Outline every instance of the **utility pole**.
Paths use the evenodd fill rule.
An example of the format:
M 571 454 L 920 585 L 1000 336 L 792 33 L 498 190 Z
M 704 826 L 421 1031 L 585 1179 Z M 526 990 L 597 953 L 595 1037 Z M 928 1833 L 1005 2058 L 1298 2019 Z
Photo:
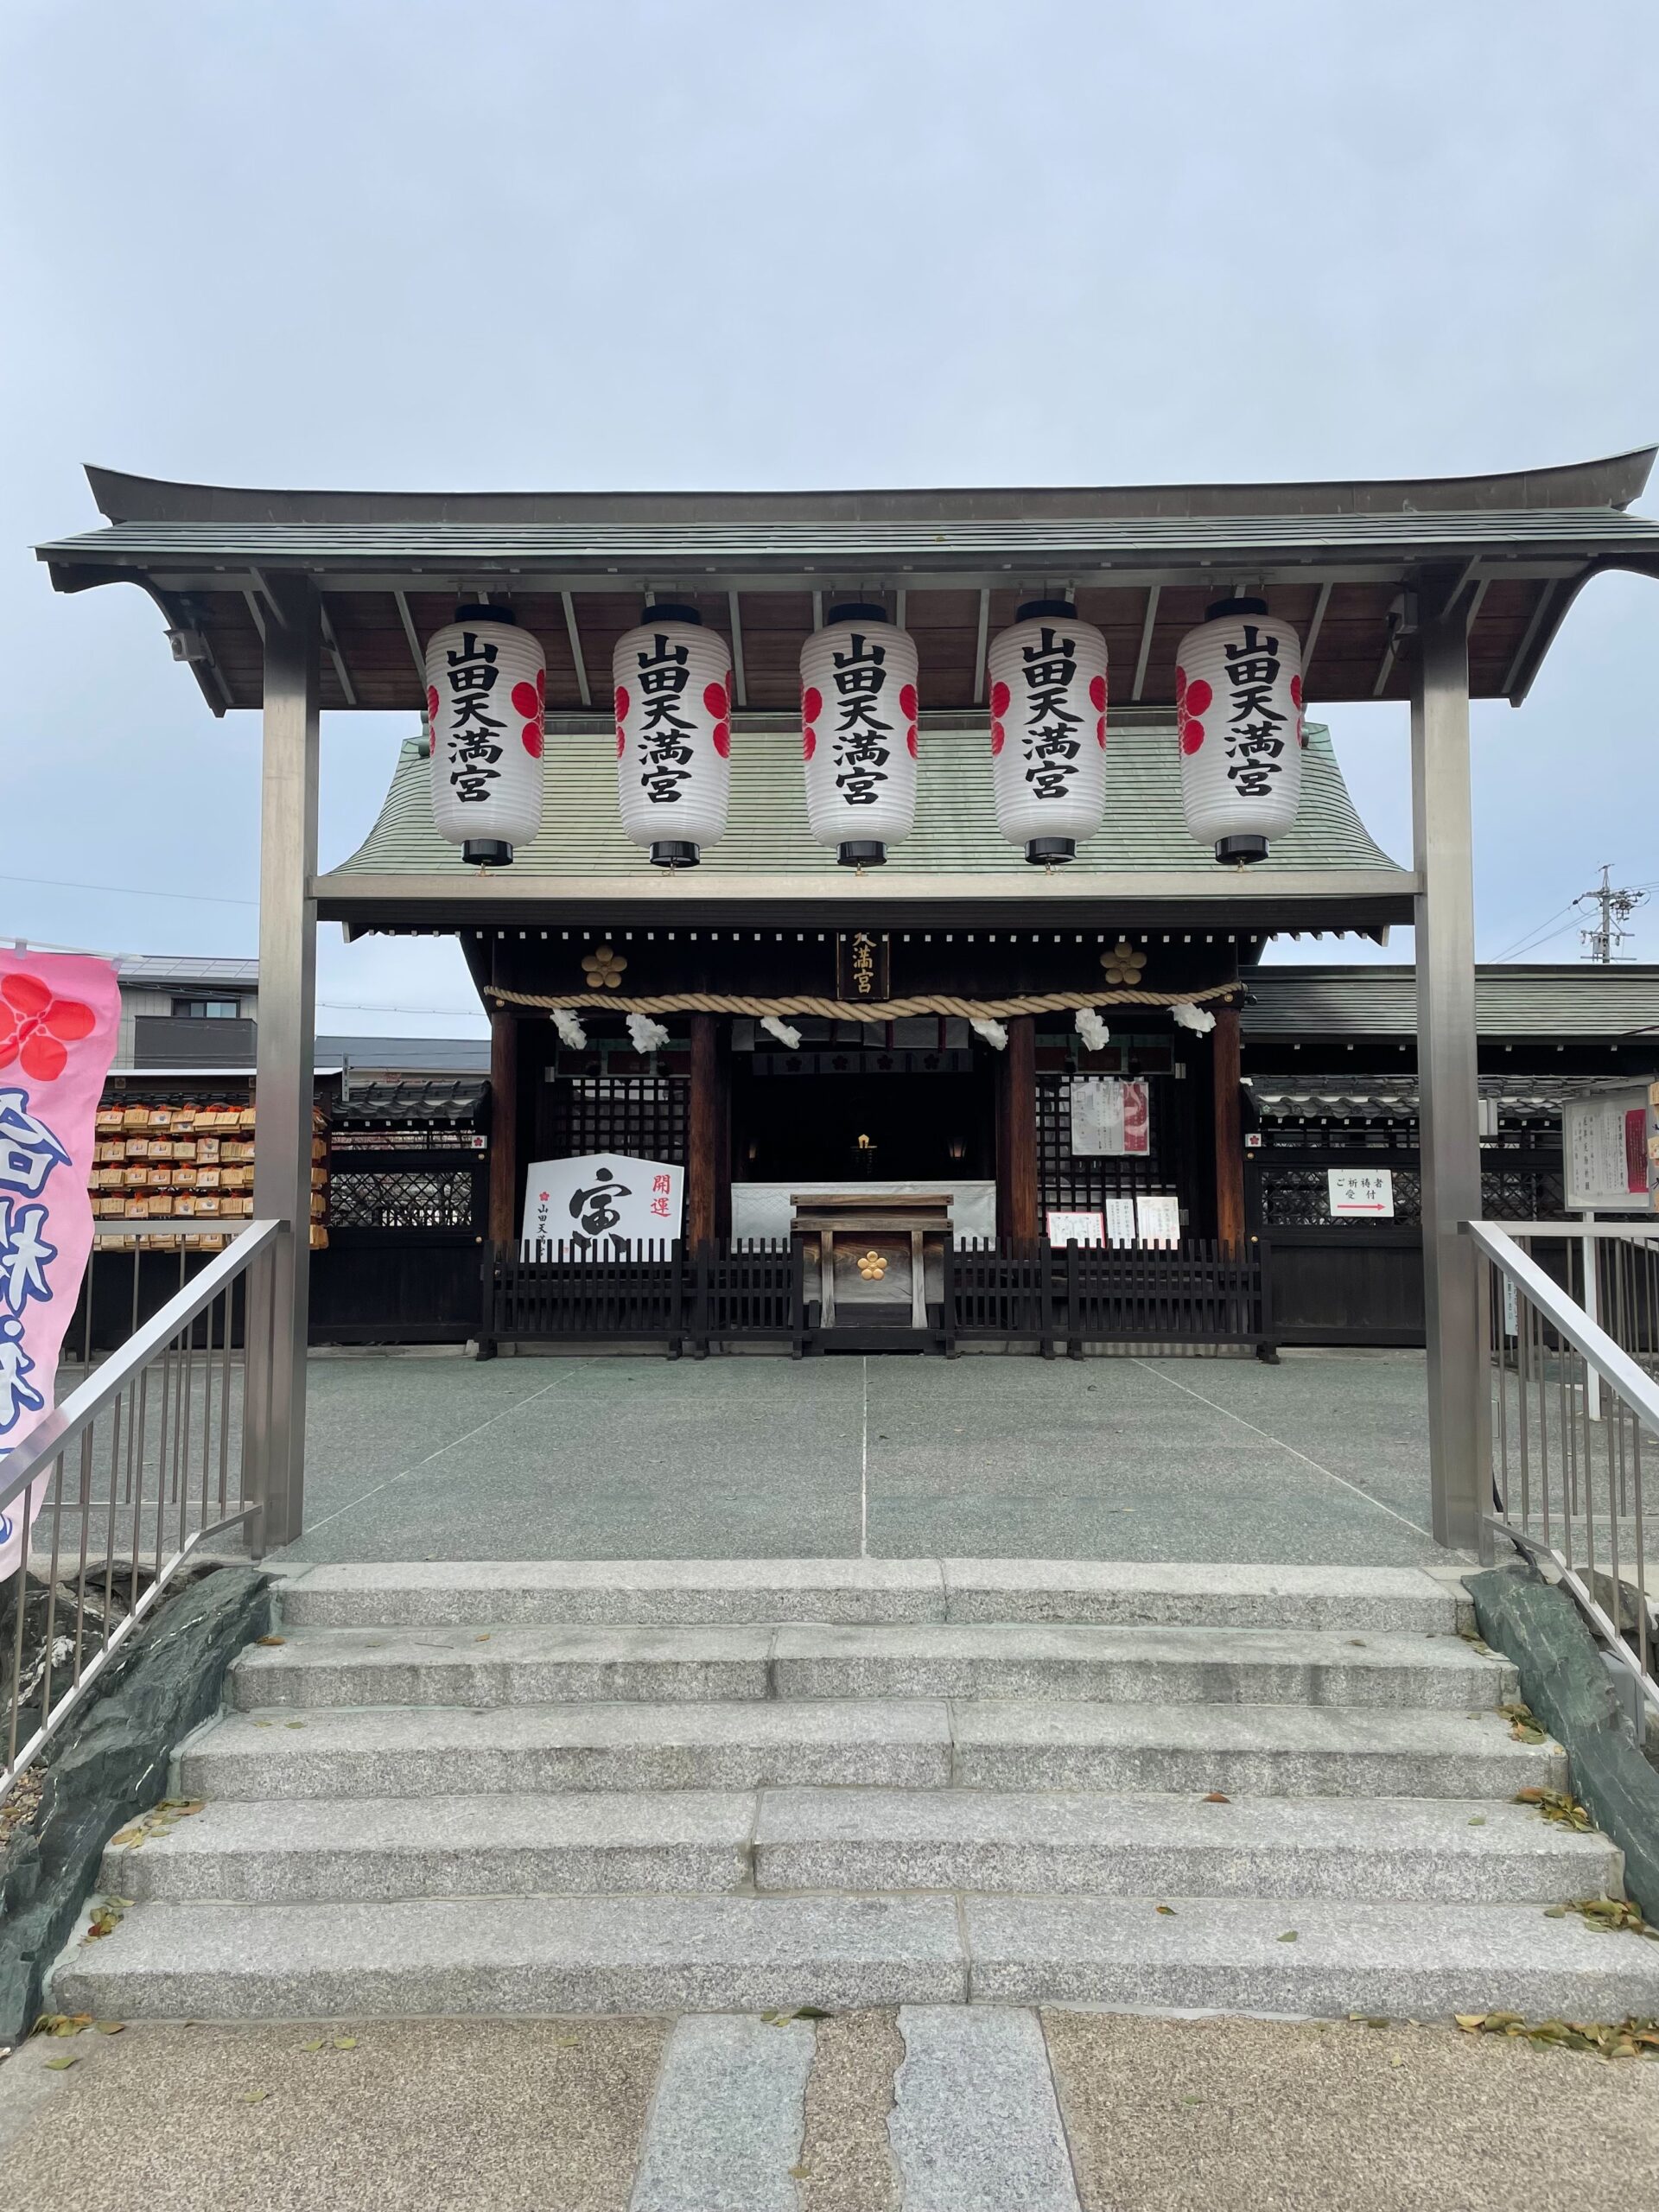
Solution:
M 1600 887 L 1580 895 L 1573 904 L 1594 906 L 1599 912 L 1596 924 L 1580 931 L 1585 948 L 1582 957 L 1599 964 L 1610 964 L 1623 957 L 1617 949 L 1633 933 L 1624 926 L 1636 910 L 1647 902 L 1647 892 L 1610 886 L 1611 864 L 1603 864 Z

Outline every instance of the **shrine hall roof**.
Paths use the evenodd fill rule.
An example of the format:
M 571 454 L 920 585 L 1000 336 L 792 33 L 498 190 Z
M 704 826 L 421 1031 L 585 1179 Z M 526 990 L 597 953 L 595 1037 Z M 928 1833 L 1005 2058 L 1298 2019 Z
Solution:
M 923 702 L 943 712 L 982 704 L 986 642 L 1026 599 L 1065 588 L 1109 644 L 1115 701 L 1168 707 L 1179 640 L 1213 600 L 1246 584 L 1300 633 L 1311 701 L 1408 698 L 1420 620 L 1460 613 L 1467 627 L 1471 695 L 1521 700 L 1580 588 L 1609 568 L 1659 575 L 1659 522 L 1624 512 L 1646 487 L 1652 448 L 1579 465 L 1475 477 L 1278 484 L 776 492 L 399 493 L 250 490 L 162 482 L 92 468 L 88 480 L 108 526 L 38 547 L 60 591 L 128 581 L 149 592 L 213 712 L 261 703 L 267 628 L 288 626 L 293 594 L 313 591 L 321 605 L 322 707 L 332 711 L 418 709 L 425 695 L 421 641 L 450 618 L 458 596 L 503 603 L 543 644 L 552 709 L 590 713 L 608 691 L 611 651 L 650 594 L 692 605 L 732 643 L 740 709 L 777 712 L 797 704 L 798 650 L 835 597 L 880 600 L 917 639 Z
M 556 895 L 560 879 L 620 879 L 660 884 L 664 875 L 624 834 L 618 817 L 615 748 L 611 733 L 549 731 L 544 764 L 543 830 L 498 880 L 517 890 Z M 886 888 L 900 877 L 1034 876 L 1020 849 L 999 833 L 984 731 L 928 729 L 921 739 L 916 828 L 892 848 L 878 880 Z M 1081 846 L 1071 880 L 1210 868 L 1220 887 L 1229 876 L 1186 832 L 1181 805 L 1179 748 L 1173 726 L 1114 728 L 1109 741 L 1108 804 L 1102 830 Z M 812 841 L 808 830 L 798 733 L 740 731 L 734 741 L 729 828 L 695 874 L 701 880 L 791 877 L 846 881 L 832 849 Z M 1300 818 L 1265 863 L 1251 871 L 1252 885 L 1336 869 L 1376 873 L 1393 887 L 1398 872 L 1359 820 L 1323 725 L 1308 724 Z M 324 881 L 343 891 L 352 879 L 391 876 L 449 879 L 461 893 L 479 878 L 434 827 L 427 748 L 419 739 L 404 742 L 379 817 L 362 846 Z

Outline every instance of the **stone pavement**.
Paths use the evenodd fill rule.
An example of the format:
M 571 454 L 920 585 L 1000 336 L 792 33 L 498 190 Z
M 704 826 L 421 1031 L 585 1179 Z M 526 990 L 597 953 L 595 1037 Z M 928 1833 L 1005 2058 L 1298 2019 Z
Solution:
M 1129 2018 L 1061 2010 L 923 2007 L 777 2023 L 750 2018 L 371 2022 L 357 2027 L 190 2025 L 35 2039 L 0 2068 L 0 2207 L 124 2212 L 135 2202 L 240 2206 L 264 2212 L 1510 2212 L 1516 2202 L 1581 2202 L 1590 2189 L 1630 2212 L 1659 2209 L 1659 2062 L 1619 2061 L 1418 2025 Z
M 1287 1356 L 1278 1369 L 1241 1359 L 963 1357 L 954 1362 L 901 1357 L 668 1360 L 657 1357 L 505 1358 L 481 1364 L 448 1355 L 313 1356 L 305 1535 L 288 1556 L 307 1560 L 977 1555 L 1380 1565 L 1432 1562 L 1422 1356 L 1406 1353 Z

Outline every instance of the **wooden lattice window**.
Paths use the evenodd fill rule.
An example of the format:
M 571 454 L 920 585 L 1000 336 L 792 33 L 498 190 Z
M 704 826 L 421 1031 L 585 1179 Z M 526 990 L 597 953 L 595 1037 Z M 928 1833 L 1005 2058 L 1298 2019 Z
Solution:
M 549 1083 L 548 1158 L 567 1158 L 607 1153 L 683 1164 L 686 1159 L 688 1078 L 676 1076 L 634 1075 L 560 1076 Z
M 1178 1180 L 1168 1162 L 1172 1082 L 1167 1077 L 1146 1077 L 1149 1091 L 1149 1152 L 1135 1156 L 1074 1154 L 1071 1149 L 1071 1075 L 1053 1072 L 1038 1074 L 1036 1106 L 1039 1200 L 1043 1208 L 1100 1210 L 1108 1198 L 1169 1190 Z

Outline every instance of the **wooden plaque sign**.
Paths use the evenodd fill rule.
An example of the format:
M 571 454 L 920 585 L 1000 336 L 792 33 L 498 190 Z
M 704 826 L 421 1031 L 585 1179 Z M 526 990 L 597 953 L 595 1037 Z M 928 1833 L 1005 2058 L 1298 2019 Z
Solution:
M 890 999 L 890 940 L 887 934 L 857 931 L 840 933 L 836 939 L 836 996 L 843 1001 L 874 1003 Z

